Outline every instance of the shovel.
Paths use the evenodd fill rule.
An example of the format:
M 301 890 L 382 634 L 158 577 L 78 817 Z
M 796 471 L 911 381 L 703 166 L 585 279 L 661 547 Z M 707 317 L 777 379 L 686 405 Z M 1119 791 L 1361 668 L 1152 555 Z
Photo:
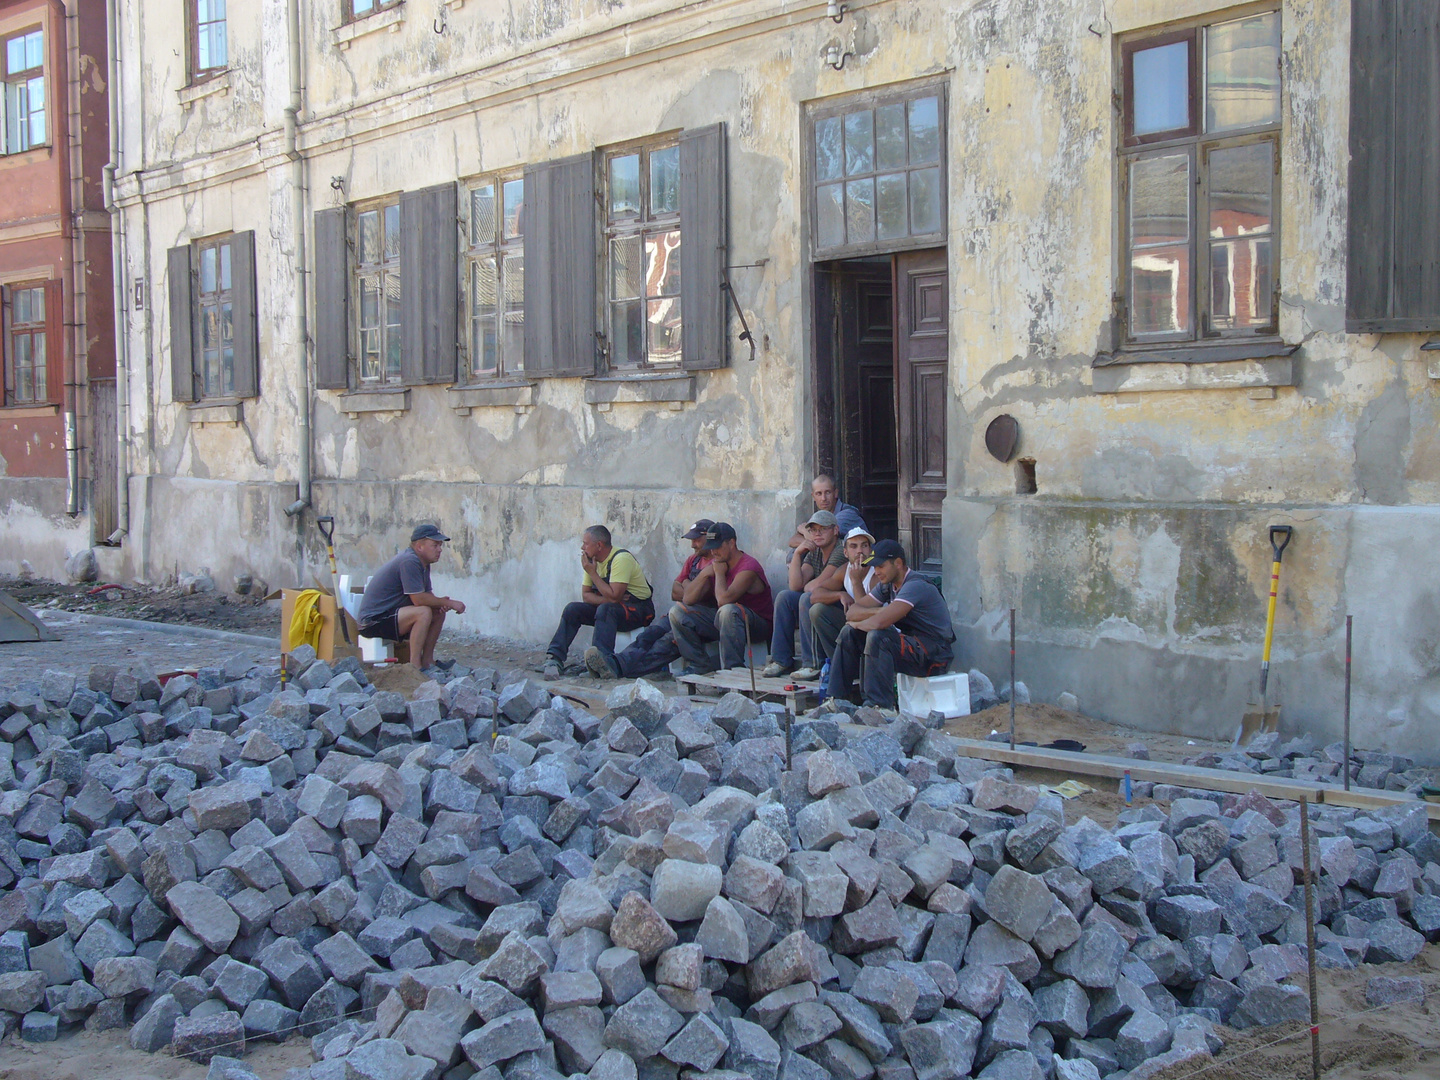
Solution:
M 340 597 L 338 573 L 333 544 L 334 526 L 334 516 L 317 517 L 317 525 L 326 543 L 330 569 L 332 578 L 332 590 L 336 605 L 337 618 L 340 623 L 346 646 L 353 644 L 349 632 L 347 614 Z
M 1283 552 L 1292 538 L 1293 527 L 1287 526 L 1270 526 L 1269 535 L 1273 555 L 1271 580 L 1259 683 L 1259 702 L 1251 701 L 1242 717 L 1234 742 L 1235 747 L 1246 745 L 1256 734 L 1277 731 L 1280 706 L 1267 706 L 1267 687 L 1280 573 Z

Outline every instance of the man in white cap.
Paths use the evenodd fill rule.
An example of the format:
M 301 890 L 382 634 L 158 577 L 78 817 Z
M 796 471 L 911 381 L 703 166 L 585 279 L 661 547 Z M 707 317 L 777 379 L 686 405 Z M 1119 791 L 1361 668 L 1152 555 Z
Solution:
M 875 567 L 866 564 L 871 555 L 874 538 L 862 525 L 849 530 L 841 545 L 845 561 L 840 567 L 828 567 L 816 581 L 810 595 L 811 638 L 814 643 L 816 659 L 822 662 L 833 657 L 838 637 L 846 622 L 846 614 L 856 600 L 868 594 L 875 576 Z
M 461 601 L 433 594 L 430 567 L 437 562 L 448 538 L 433 523 L 422 523 L 412 530 L 410 546 L 385 563 L 371 578 L 365 589 L 357 620 L 360 636 L 395 641 L 409 639 L 411 665 L 424 670 L 434 666 L 434 651 L 448 612 L 464 614 L 465 606 Z

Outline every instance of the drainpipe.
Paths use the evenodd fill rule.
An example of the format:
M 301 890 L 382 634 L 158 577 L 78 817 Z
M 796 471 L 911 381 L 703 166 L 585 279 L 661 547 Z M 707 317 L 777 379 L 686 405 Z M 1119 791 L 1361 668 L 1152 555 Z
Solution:
M 119 80 L 118 29 L 117 0 L 106 0 L 108 84 L 109 161 L 104 168 L 104 205 L 110 216 L 112 248 L 112 281 L 116 371 L 117 444 L 117 529 L 107 538 L 112 545 L 121 543 L 129 531 L 129 398 L 128 320 L 125 307 L 126 292 L 124 278 L 123 240 L 124 236 L 122 218 L 115 201 L 115 180 L 120 161 L 119 102 L 121 91 Z
M 62 364 L 64 388 L 64 443 L 67 469 L 66 514 L 73 518 L 80 514 L 80 454 L 78 432 L 78 353 L 79 335 L 73 329 L 78 326 L 80 312 L 77 307 L 77 295 L 80 287 L 83 264 L 82 240 L 74 217 L 74 171 L 80 148 L 71 125 L 79 122 L 79 116 L 66 115 L 66 142 L 70 171 L 63 189 L 63 220 L 68 223 L 71 252 L 70 265 L 61 277 L 69 284 L 69 323 L 71 334 L 62 346 Z M 78 59 L 78 49 L 72 48 L 68 15 L 62 11 L 57 23 L 64 28 L 64 66 L 67 73 L 66 100 L 71 98 Z
M 298 499 L 284 512 L 294 518 L 311 503 L 311 442 L 310 387 L 308 360 L 308 335 L 305 227 L 306 209 L 305 163 L 298 149 L 298 116 L 302 107 L 303 84 L 299 0 L 287 0 L 287 18 L 289 29 L 289 61 L 291 84 L 290 102 L 284 110 L 285 153 L 292 163 L 294 198 L 295 321 L 298 335 L 297 402 L 299 424 Z

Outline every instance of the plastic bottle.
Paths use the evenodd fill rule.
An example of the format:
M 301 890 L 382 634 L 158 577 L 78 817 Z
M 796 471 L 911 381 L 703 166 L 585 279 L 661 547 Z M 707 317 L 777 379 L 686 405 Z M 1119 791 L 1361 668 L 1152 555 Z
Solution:
M 823 702 L 828 696 L 828 685 L 830 669 L 830 660 L 826 659 L 823 664 L 820 673 L 818 687 L 818 700 Z

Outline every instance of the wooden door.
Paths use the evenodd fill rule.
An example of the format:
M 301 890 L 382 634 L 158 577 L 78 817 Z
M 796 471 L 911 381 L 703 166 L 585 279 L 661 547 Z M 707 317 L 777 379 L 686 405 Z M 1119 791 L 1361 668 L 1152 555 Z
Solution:
M 946 412 L 948 393 L 948 283 L 946 250 L 942 249 L 904 253 L 894 258 L 894 301 L 896 314 L 895 363 L 899 465 L 897 492 L 899 538 L 910 554 L 913 566 L 930 574 L 941 571 L 941 506 L 946 490 Z
M 892 277 L 885 263 L 843 263 L 838 278 L 839 333 L 837 374 L 840 390 L 838 471 L 843 499 L 857 506 L 877 539 L 897 536 L 897 486 L 899 478 L 895 421 L 894 344 Z
M 92 381 L 90 385 L 90 499 L 92 544 L 105 544 L 118 526 L 118 467 L 116 381 L 110 379 Z

